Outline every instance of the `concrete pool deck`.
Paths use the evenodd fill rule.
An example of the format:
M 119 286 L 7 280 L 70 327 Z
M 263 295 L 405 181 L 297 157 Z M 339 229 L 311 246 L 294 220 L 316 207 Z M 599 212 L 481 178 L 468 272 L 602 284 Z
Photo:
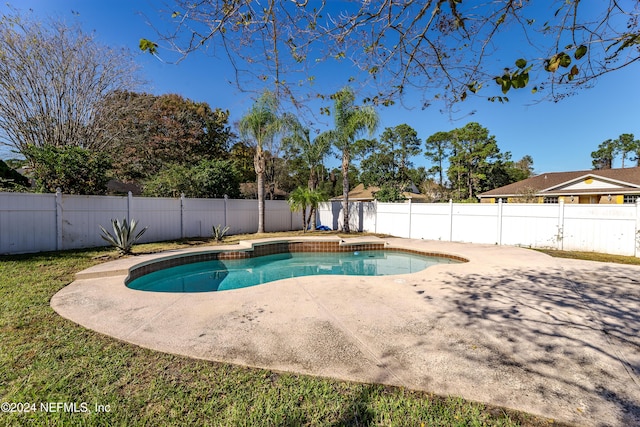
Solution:
M 423 251 L 446 253 L 469 259 L 469 263 L 438 265 L 410 275 L 373 277 L 343 276 L 307 276 L 231 291 L 186 294 L 146 292 L 127 289 L 124 282 L 129 266 L 165 255 L 138 256 L 101 264 L 78 274 L 75 281 L 53 296 L 51 306 L 62 316 L 95 331 L 154 350 L 221 362 L 362 382 L 395 385 L 517 409 L 552 419 L 587 426 L 640 426 L 640 267 L 554 258 L 523 248 L 391 238 L 384 238 L 391 246 Z M 232 251 L 233 245 L 218 248 Z M 206 248 L 188 249 L 196 253 Z

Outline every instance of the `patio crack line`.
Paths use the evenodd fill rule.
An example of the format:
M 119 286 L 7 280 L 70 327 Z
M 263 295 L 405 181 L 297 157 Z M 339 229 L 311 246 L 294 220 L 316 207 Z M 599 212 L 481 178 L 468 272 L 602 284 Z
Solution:
M 330 310 L 313 294 L 303 285 L 299 287 L 309 296 L 310 296 L 315 303 L 331 318 L 344 333 L 352 339 L 360 350 L 372 357 L 377 366 L 381 368 L 397 381 L 400 384 L 406 384 L 406 382 L 390 369 L 387 364 L 382 361 L 356 334 L 355 332 L 350 329 Z

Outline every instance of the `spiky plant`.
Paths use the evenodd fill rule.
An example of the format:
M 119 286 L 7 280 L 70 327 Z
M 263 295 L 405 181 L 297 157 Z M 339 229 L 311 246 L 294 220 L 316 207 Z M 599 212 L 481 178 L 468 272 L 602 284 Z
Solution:
M 147 226 L 135 235 L 135 231 L 138 224 L 135 219 L 131 219 L 130 223 L 124 218 L 121 223 L 118 219 L 112 219 L 113 234 L 112 234 L 99 224 L 99 226 L 102 232 L 101 238 L 117 248 L 118 252 L 123 255 L 130 254 L 133 246 L 141 237 L 149 227 Z
M 228 227 L 230 226 L 225 226 L 223 229 L 220 223 L 216 226 L 212 226 L 212 233 L 213 237 L 218 243 L 223 241 L 225 235 L 230 228 Z

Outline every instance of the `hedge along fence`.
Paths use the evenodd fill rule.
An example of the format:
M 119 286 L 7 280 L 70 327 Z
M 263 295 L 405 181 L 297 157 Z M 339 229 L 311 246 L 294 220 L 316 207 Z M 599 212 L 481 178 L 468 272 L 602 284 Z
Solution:
M 252 233 L 257 231 L 258 215 L 258 200 L 237 199 L 156 198 L 125 196 L 89 196 L 67 195 L 59 192 L 55 194 L 0 193 L 0 254 L 10 254 L 73 249 L 102 246 L 106 244 L 100 237 L 99 224 L 110 230 L 112 219 L 135 218 L 142 227 L 150 227 L 139 242 L 151 242 L 192 237 L 211 237 L 212 227 L 218 225 L 229 226 L 228 234 Z M 302 228 L 302 215 L 298 212 L 291 212 L 287 201 L 265 201 L 265 231 L 288 231 Z

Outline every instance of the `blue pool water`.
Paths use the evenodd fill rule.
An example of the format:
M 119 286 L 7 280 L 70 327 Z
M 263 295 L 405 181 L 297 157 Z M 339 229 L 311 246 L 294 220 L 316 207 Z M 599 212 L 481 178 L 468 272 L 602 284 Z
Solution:
M 126 285 L 130 288 L 138 290 L 162 292 L 203 292 L 229 290 L 253 286 L 287 278 L 315 275 L 351 275 L 370 276 L 393 275 L 412 273 L 423 270 L 432 265 L 446 263 L 457 263 L 458 261 L 442 257 L 431 257 L 396 251 L 385 251 L 381 250 L 343 253 L 285 253 L 238 260 L 221 260 L 193 263 L 154 272 L 135 279 Z

